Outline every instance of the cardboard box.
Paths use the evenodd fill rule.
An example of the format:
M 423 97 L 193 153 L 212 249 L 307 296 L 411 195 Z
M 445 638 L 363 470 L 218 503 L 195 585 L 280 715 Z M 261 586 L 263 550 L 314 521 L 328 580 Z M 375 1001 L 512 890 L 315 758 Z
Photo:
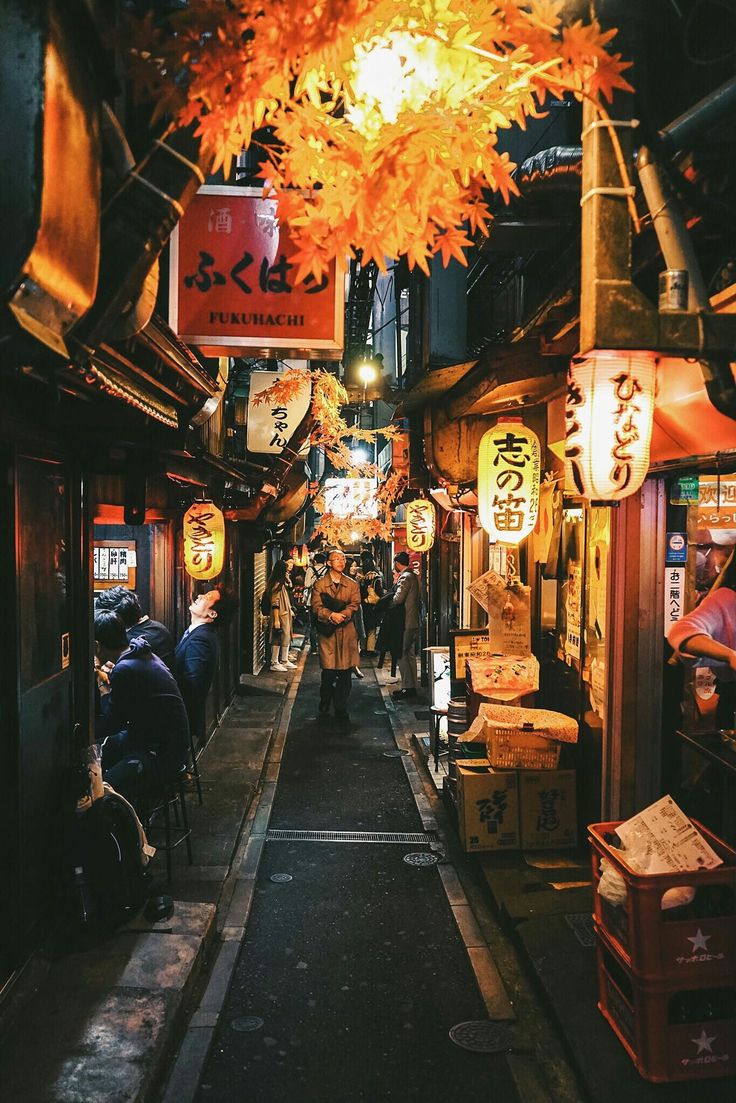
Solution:
M 500 850 L 513 850 L 519 848 L 519 816 L 518 779 L 516 771 L 495 771 L 490 768 L 479 770 L 465 768 L 460 759 L 457 763 L 457 778 L 459 833 L 464 849 L 469 852 Z
M 576 777 L 575 770 L 520 770 L 519 775 L 519 791 L 521 847 L 528 850 L 561 849 L 575 847 L 577 843 Z

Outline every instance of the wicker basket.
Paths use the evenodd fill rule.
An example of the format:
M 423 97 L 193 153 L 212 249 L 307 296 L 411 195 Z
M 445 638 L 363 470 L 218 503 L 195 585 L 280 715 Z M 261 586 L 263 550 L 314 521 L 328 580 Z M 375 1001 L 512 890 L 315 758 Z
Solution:
M 561 746 L 559 742 L 548 739 L 536 733 L 531 725 L 522 727 L 506 727 L 493 722 L 486 722 L 486 741 L 489 761 L 492 766 L 498 768 L 554 769 L 558 766 Z

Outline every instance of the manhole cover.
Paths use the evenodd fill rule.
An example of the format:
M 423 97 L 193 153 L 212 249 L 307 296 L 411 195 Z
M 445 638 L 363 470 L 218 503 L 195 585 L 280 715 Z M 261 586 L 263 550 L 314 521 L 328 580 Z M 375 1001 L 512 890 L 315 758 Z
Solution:
M 393 758 L 397 758 L 402 757 L 408 754 L 408 751 L 399 749 L 384 751 L 383 753 L 385 757 Z
M 427 852 L 410 852 L 403 856 L 403 861 L 408 864 L 417 867 L 421 867 L 435 865 L 438 863 L 439 859 L 436 854 Z
M 231 1028 L 239 1032 L 252 1032 L 261 1029 L 264 1025 L 264 1020 L 256 1015 L 238 1017 L 232 1020 L 230 1024 Z
M 271 881 L 277 883 L 287 883 L 292 881 L 293 877 L 287 873 L 275 873 L 269 877 Z
M 488 1021 L 468 1021 L 456 1025 L 449 1030 L 449 1038 L 459 1047 L 473 1052 L 492 1053 L 507 1052 L 513 1049 L 511 1038 L 510 1028 L 508 1024 Z

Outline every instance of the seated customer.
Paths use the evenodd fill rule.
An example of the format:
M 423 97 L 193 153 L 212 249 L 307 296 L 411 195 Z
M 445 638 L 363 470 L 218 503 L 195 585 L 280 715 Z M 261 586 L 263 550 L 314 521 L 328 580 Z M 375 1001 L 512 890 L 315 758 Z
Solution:
M 207 695 L 212 685 L 219 661 L 219 644 L 217 630 L 228 624 L 237 607 L 237 598 L 223 587 L 216 587 L 197 596 L 190 605 L 190 623 L 176 647 L 174 672 L 185 703 L 195 744 L 201 744 L 205 735 L 205 716 Z
M 173 637 L 165 625 L 143 614 L 136 593 L 122 586 L 115 586 L 98 594 L 95 600 L 95 612 L 102 609 L 113 610 L 119 614 L 124 623 L 128 640 L 143 638 L 148 642 L 154 654 L 158 656 L 173 672 L 175 645 Z
M 109 676 L 109 692 L 102 700 L 96 723 L 96 738 L 102 749 L 103 778 L 126 797 L 134 797 L 150 782 L 174 779 L 184 769 L 189 738 L 188 720 L 182 696 L 172 674 L 141 637 L 129 643 L 121 616 L 111 610 L 101 610 L 95 615 L 94 630 L 97 654 L 101 664 L 113 663 Z

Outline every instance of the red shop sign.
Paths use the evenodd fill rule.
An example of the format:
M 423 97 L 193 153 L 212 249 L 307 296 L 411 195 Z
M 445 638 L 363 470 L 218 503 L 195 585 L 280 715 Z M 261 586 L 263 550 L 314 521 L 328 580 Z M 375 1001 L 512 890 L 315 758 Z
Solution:
M 171 237 L 169 324 L 183 341 L 200 347 L 206 355 L 236 355 L 238 348 L 248 348 L 248 355 L 328 359 L 339 359 L 343 350 L 344 279 L 334 260 L 322 280 L 309 277 L 299 285 L 295 283 L 296 266 L 289 258 L 294 251 L 286 227 L 277 222 L 275 200 L 262 198 L 261 189 L 216 185 L 201 186 Z

